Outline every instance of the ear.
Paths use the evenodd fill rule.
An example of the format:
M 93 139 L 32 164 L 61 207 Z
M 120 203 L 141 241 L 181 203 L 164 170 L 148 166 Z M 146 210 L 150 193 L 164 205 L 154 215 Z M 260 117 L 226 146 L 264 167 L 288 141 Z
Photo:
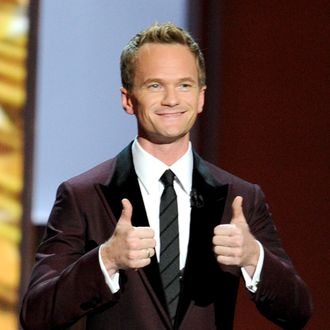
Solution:
M 201 113 L 203 110 L 205 100 L 205 96 L 206 86 L 203 86 L 200 90 L 199 94 L 198 109 L 198 113 Z
M 125 112 L 131 115 L 135 114 L 132 99 L 127 89 L 123 87 L 120 89 L 121 93 L 121 100 L 122 106 Z

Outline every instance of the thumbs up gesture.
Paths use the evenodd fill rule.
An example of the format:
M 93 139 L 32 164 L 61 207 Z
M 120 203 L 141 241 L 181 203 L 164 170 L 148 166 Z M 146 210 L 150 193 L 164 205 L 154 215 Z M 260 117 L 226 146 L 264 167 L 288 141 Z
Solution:
M 110 276 L 115 273 L 120 269 L 127 269 L 129 268 L 136 269 L 144 267 L 151 262 L 151 258 L 155 253 L 154 247 L 155 249 L 156 242 L 154 238 L 154 231 L 149 227 L 136 227 L 132 226 L 131 220 L 133 208 L 129 200 L 123 198 L 122 203 L 123 209 L 113 234 L 101 247 L 101 258 Z
M 215 227 L 213 239 L 214 252 L 216 256 L 218 263 L 226 265 L 233 265 L 243 267 L 245 267 L 249 274 L 253 275 L 259 256 L 259 247 L 254 237 L 250 232 L 246 219 L 244 215 L 242 206 L 243 200 L 242 196 L 237 196 L 232 203 L 232 216 L 230 224 L 219 225 Z

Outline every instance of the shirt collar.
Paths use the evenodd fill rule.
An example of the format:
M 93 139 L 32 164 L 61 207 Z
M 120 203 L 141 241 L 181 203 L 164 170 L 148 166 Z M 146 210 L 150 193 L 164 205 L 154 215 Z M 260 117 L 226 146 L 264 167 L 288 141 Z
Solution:
M 165 170 L 170 168 L 175 174 L 178 184 L 184 189 L 187 194 L 190 194 L 192 183 L 193 159 L 191 144 L 190 142 L 186 153 L 178 160 L 173 164 L 170 167 L 144 150 L 136 139 L 135 139 L 132 146 L 132 150 L 133 162 L 136 173 L 140 181 L 146 190 L 148 194 L 158 191 L 159 187 L 159 180 Z

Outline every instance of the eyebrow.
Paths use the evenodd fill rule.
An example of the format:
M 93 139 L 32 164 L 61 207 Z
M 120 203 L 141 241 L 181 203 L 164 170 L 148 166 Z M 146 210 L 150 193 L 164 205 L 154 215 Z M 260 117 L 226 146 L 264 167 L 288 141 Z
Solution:
M 154 82 L 156 82 L 163 83 L 167 81 L 161 78 L 156 78 L 156 77 L 154 78 L 149 78 L 144 81 L 142 85 L 145 85 Z M 177 83 L 186 82 L 190 82 L 196 84 L 198 84 L 198 81 L 191 77 L 185 77 L 181 78 L 176 81 Z

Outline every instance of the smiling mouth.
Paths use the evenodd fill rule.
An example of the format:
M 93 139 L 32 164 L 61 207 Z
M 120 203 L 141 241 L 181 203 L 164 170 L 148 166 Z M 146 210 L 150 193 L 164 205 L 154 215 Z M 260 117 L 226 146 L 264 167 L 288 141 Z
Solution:
M 177 111 L 175 112 L 163 112 L 157 113 L 157 115 L 167 117 L 176 117 L 181 115 L 185 113 L 185 111 Z

